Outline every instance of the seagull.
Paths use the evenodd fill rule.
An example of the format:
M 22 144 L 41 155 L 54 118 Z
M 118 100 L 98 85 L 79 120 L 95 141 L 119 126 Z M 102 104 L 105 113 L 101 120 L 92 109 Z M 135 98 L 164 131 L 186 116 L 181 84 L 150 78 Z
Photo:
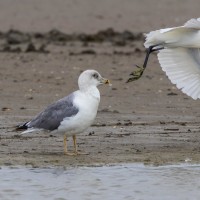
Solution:
M 16 129 L 21 131 L 24 130 L 21 134 L 31 133 L 37 131 L 45 131 L 58 134 L 64 135 L 64 153 L 67 155 L 75 155 L 82 154 L 77 150 L 76 135 L 81 133 L 87 129 L 93 122 L 97 114 L 98 107 L 100 102 L 100 93 L 97 87 L 102 84 L 110 84 L 109 80 L 104 78 L 95 70 L 86 70 L 79 75 L 78 82 L 79 90 L 76 91 L 61 99 L 50 105 L 36 116 L 32 120 L 17 126 Z M 73 137 L 74 151 L 73 153 L 67 151 L 67 139 L 68 135 Z
M 158 59 L 161 67 L 173 84 L 177 85 L 177 88 L 183 90 L 181 91 L 196 100 L 200 98 L 200 18 L 192 19 L 188 21 L 182 26 L 157 30 L 144 35 L 147 37 L 144 45 L 147 50 L 146 56 L 144 62 L 143 67 L 136 66 L 140 69 L 134 71 L 129 75 L 133 76 L 126 81 L 128 82 L 133 81 L 139 79 L 142 75 L 147 65 L 148 59 L 150 54 L 155 51 L 158 51 Z

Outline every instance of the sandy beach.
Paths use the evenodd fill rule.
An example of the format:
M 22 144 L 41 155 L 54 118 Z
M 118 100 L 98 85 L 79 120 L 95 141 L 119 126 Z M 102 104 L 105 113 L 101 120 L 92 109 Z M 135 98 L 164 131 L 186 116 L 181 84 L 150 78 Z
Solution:
M 94 1 L 90 0 L 80 1 L 61 0 L 57 2 L 53 1 L 28 1 L 22 0 L 16 5 L 11 1 L 1 0 L 0 5 L 0 90 L 1 97 L 0 106 L 0 165 L 29 165 L 34 167 L 57 166 L 91 166 L 118 163 L 126 163 L 139 162 L 157 165 L 184 162 L 200 163 L 200 157 L 200 113 L 199 100 L 195 101 L 178 90 L 168 79 L 159 66 L 156 54 L 152 54 L 147 68 L 142 78 L 136 82 L 125 83 L 134 68 L 135 64 L 142 65 L 145 54 L 143 33 L 156 29 L 175 26 L 184 24 L 189 19 L 199 17 L 198 0 L 174 1 L 170 0 L 164 1 L 152 0 L 150 5 L 148 0 L 127 1 L 113 0 Z M 98 114 L 93 126 L 77 137 L 78 148 L 82 151 L 89 155 L 67 156 L 63 154 L 63 136 L 40 133 L 21 136 L 19 132 L 14 131 L 13 127 L 32 118 L 49 104 L 67 95 L 71 92 L 78 89 L 77 80 L 80 73 L 86 69 L 95 69 L 112 81 L 112 87 L 104 86 L 99 87 L 101 94 L 101 100 Z M 69 143 L 72 150 L 72 142 L 70 138 Z

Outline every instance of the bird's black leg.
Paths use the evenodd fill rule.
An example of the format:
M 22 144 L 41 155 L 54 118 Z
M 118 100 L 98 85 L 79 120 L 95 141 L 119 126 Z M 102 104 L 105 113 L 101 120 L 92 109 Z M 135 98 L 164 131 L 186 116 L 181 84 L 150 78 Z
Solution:
M 160 47 L 156 48 L 154 48 L 161 45 L 159 44 L 155 45 L 153 45 L 148 48 L 146 54 L 145 60 L 144 61 L 143 68 L 145 69 L 147 65 L 149 57 L 152 52 L 164 49 L 164 47 Z

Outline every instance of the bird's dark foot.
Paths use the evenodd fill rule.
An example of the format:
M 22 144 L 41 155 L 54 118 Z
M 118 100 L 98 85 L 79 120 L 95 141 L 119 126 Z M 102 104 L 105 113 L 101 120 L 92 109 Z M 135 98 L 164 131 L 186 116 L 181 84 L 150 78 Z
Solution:
M 127 83 L 130 82 L 138 80 L 142 75 L 144 71 L 145 68 L 141 67 L 137 65 L 135 66 L 139 69 L 134 70 L 130 75 L 131 76 L 127 81 Z
M 155 44 L 157 45 L 153 45 L 148 48 L 146 52 L 146 56 L 144 62 L 143 67 L 138 66 L 136 65 L 137 68 L 140 68 L 136 70 L 131 73 L 130 76 L 133 76 L 131 77 L 127 80 L 127 83 L 130 82 L 137 80 L 141 77 L 147 65 L 149 57 L 152 52 L 158 51 L 164 49 L 164 46 L 161 44 Z M 156 47 L 158 48 L 155 48 Z

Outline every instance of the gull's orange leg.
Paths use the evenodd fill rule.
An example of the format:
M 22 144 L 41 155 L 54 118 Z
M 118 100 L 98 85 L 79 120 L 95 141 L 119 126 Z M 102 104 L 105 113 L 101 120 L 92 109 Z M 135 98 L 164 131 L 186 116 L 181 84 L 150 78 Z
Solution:
M 88 155 L 88 153 L 78 151 L 77 148 L 76 135 L 73 135 L 74 151 L 74 154 L 77 155 Z
M 64 147 L 64 151 L 65 155 L 70 155 L 71 156 L 76 154 L 68 152 L 67 145 L 67 137 L 68 136 L 64 135 L 64 141 L 63 139 Z

